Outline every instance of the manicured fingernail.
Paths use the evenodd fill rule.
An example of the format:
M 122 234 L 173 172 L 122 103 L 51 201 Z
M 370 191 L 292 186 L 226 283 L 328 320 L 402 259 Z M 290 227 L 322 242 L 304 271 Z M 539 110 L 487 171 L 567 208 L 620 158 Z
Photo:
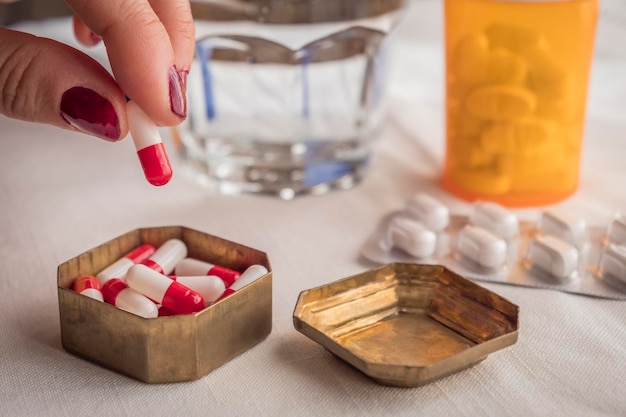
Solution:
M 89 35 L 91 41 L 93 46 L 94 46 L 100 43 L 102 39 L 101 37 L 92 32 L 90 32 Z
M 119 140 L 121 131 L 117 114 L 112 104 L 106 99 L 99 94 L 92 90 L 84 87 L 74 87 L 64 92 L 61 100 L 60 115 L 67 123 L 84 132 L 112 142 Z
M 171 66 L 169 73 L 169 89 L 171 109 L 173 113 L 184 119 L 187 111 L 186 107 L 185 86 L 183 79 L 175 66 Z
M 186 85 L 187 79 L 189 72 L 188 70 L 179 70 L 178 72 L 181 80 L 182 85 L 186 92 Z

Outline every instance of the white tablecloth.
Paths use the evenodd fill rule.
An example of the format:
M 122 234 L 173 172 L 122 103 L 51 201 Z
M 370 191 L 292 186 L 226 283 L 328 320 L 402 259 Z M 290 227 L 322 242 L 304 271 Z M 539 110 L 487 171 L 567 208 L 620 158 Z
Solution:
M 364 182 L 352 190 L 286 201 L 260 196 L 226 196 L 212 194 L 177 172 L 168 186 L 154 189 L 144 181 L 131 141 L 112 144 L 46 126 L 29 124 L 0 117 L 0 297 L 0 415 L 5 416 L 141 416 L 164 415 L 197 416 L 374 416 L 453 415 L 476 416 L 575 416 L 626 415 L 626 303 L 544 290 L 494 284 L 482 284 L 521 306 L 520 340 L 511 347 L 494 353 L 477 366 L 419 388 L 402 389 L 380 386 L 293 329 L 292 313 L 299 292 L 370 268 L 359 260 L 359 249 L 382 216 L 404 205 L 404 198 L 419 191 L 429 192 L 447 203 L 455 213 L 466 213 L 471 205 L 447 194 L 439 185 L 444 145 L 441 21 L 441 4 L 437 1 L 417 2 L 400 27 L 394 50 L 389 123 L 375 147 L 371 168 Z M 274 269 L 274 321 L 271 335 L 262 343 L 197 381 L 177 384 L 147 385 L 70 355 L 61 348 L 56 285 L 56 265 L 136 227 L 184 225 L 267 251 Z M 623 108 L 626 97 L 626 32 L 619 28 L 626 7 L 621 0 L 604 0 L 589 100 L 587 131 L 579 192 L 555 207 L 583 216 L 592 224 L 605 224 L 616 211 L 626 211 L 626 119 Z M 521 218 L 534 219 L 539 209 L 517 211 Z

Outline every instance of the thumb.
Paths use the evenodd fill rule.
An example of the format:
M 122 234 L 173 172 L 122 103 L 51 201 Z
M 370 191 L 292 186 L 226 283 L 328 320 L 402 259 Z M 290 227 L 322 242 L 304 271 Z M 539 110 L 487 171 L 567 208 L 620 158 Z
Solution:
M 111 141 L 116 141 L 126 136 L 127 126 L 125 107 L 125 96 L 111 75 L 97 62 L 81 52 L 59 42 L 16 31 L 0 28 L 0 113 L 12 118 L 48 124 L 75 131 L 79 131 Z

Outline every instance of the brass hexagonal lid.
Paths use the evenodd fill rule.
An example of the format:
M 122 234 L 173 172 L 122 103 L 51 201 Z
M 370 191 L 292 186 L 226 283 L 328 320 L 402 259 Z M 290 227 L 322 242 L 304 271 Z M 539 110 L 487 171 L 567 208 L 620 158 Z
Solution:
M 379 268 L 300 293 L 293 317 L 295 328 L 381 384 L 405 387 L 419 386 L 469 367 L 485 359 L 488 354 L 514 344 L 518 337 L 519 307 L 496 294 L 466 279 L 442 266 L 410 264 L 389 264 Z

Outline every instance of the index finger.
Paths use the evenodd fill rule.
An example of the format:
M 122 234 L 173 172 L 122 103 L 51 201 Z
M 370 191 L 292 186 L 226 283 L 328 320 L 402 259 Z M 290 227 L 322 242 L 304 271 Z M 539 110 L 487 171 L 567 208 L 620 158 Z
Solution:
M 149 0 L 152 7 L 155 12 L 159 17 L 169 35 L 175 57 L 176 62 L 181 62 L 188 63 L 181 70 L 188 71 L 191 65 L 195 49 L 195 29 L 191 13 L 190 1 L 154 0 Z
M 176 54 L 168 31 L 148 0 L 109 0 L 105 2 L 84 0 L 68 0 L 67 3 L 86 25 L 104 40 L 113 73 L 118 83 L 127 96 L 136 102 L 157 124 L 169 126 L 180 123 L 186 116 L 186 104 L 184 80 L 183 76 L 191 65 L 191 57 L 187 58 L 184 54 Z M 178 19 L 183 22 L 191 20 L 191 15 L 185 16 L 185 7 L 178 9 Z M 169 0 L 173 3 L 186 2 L 188 0 Z M 191 23 L 184 31 L 194 30 Z M 193 31 L 188 40 L 193 43 Z

